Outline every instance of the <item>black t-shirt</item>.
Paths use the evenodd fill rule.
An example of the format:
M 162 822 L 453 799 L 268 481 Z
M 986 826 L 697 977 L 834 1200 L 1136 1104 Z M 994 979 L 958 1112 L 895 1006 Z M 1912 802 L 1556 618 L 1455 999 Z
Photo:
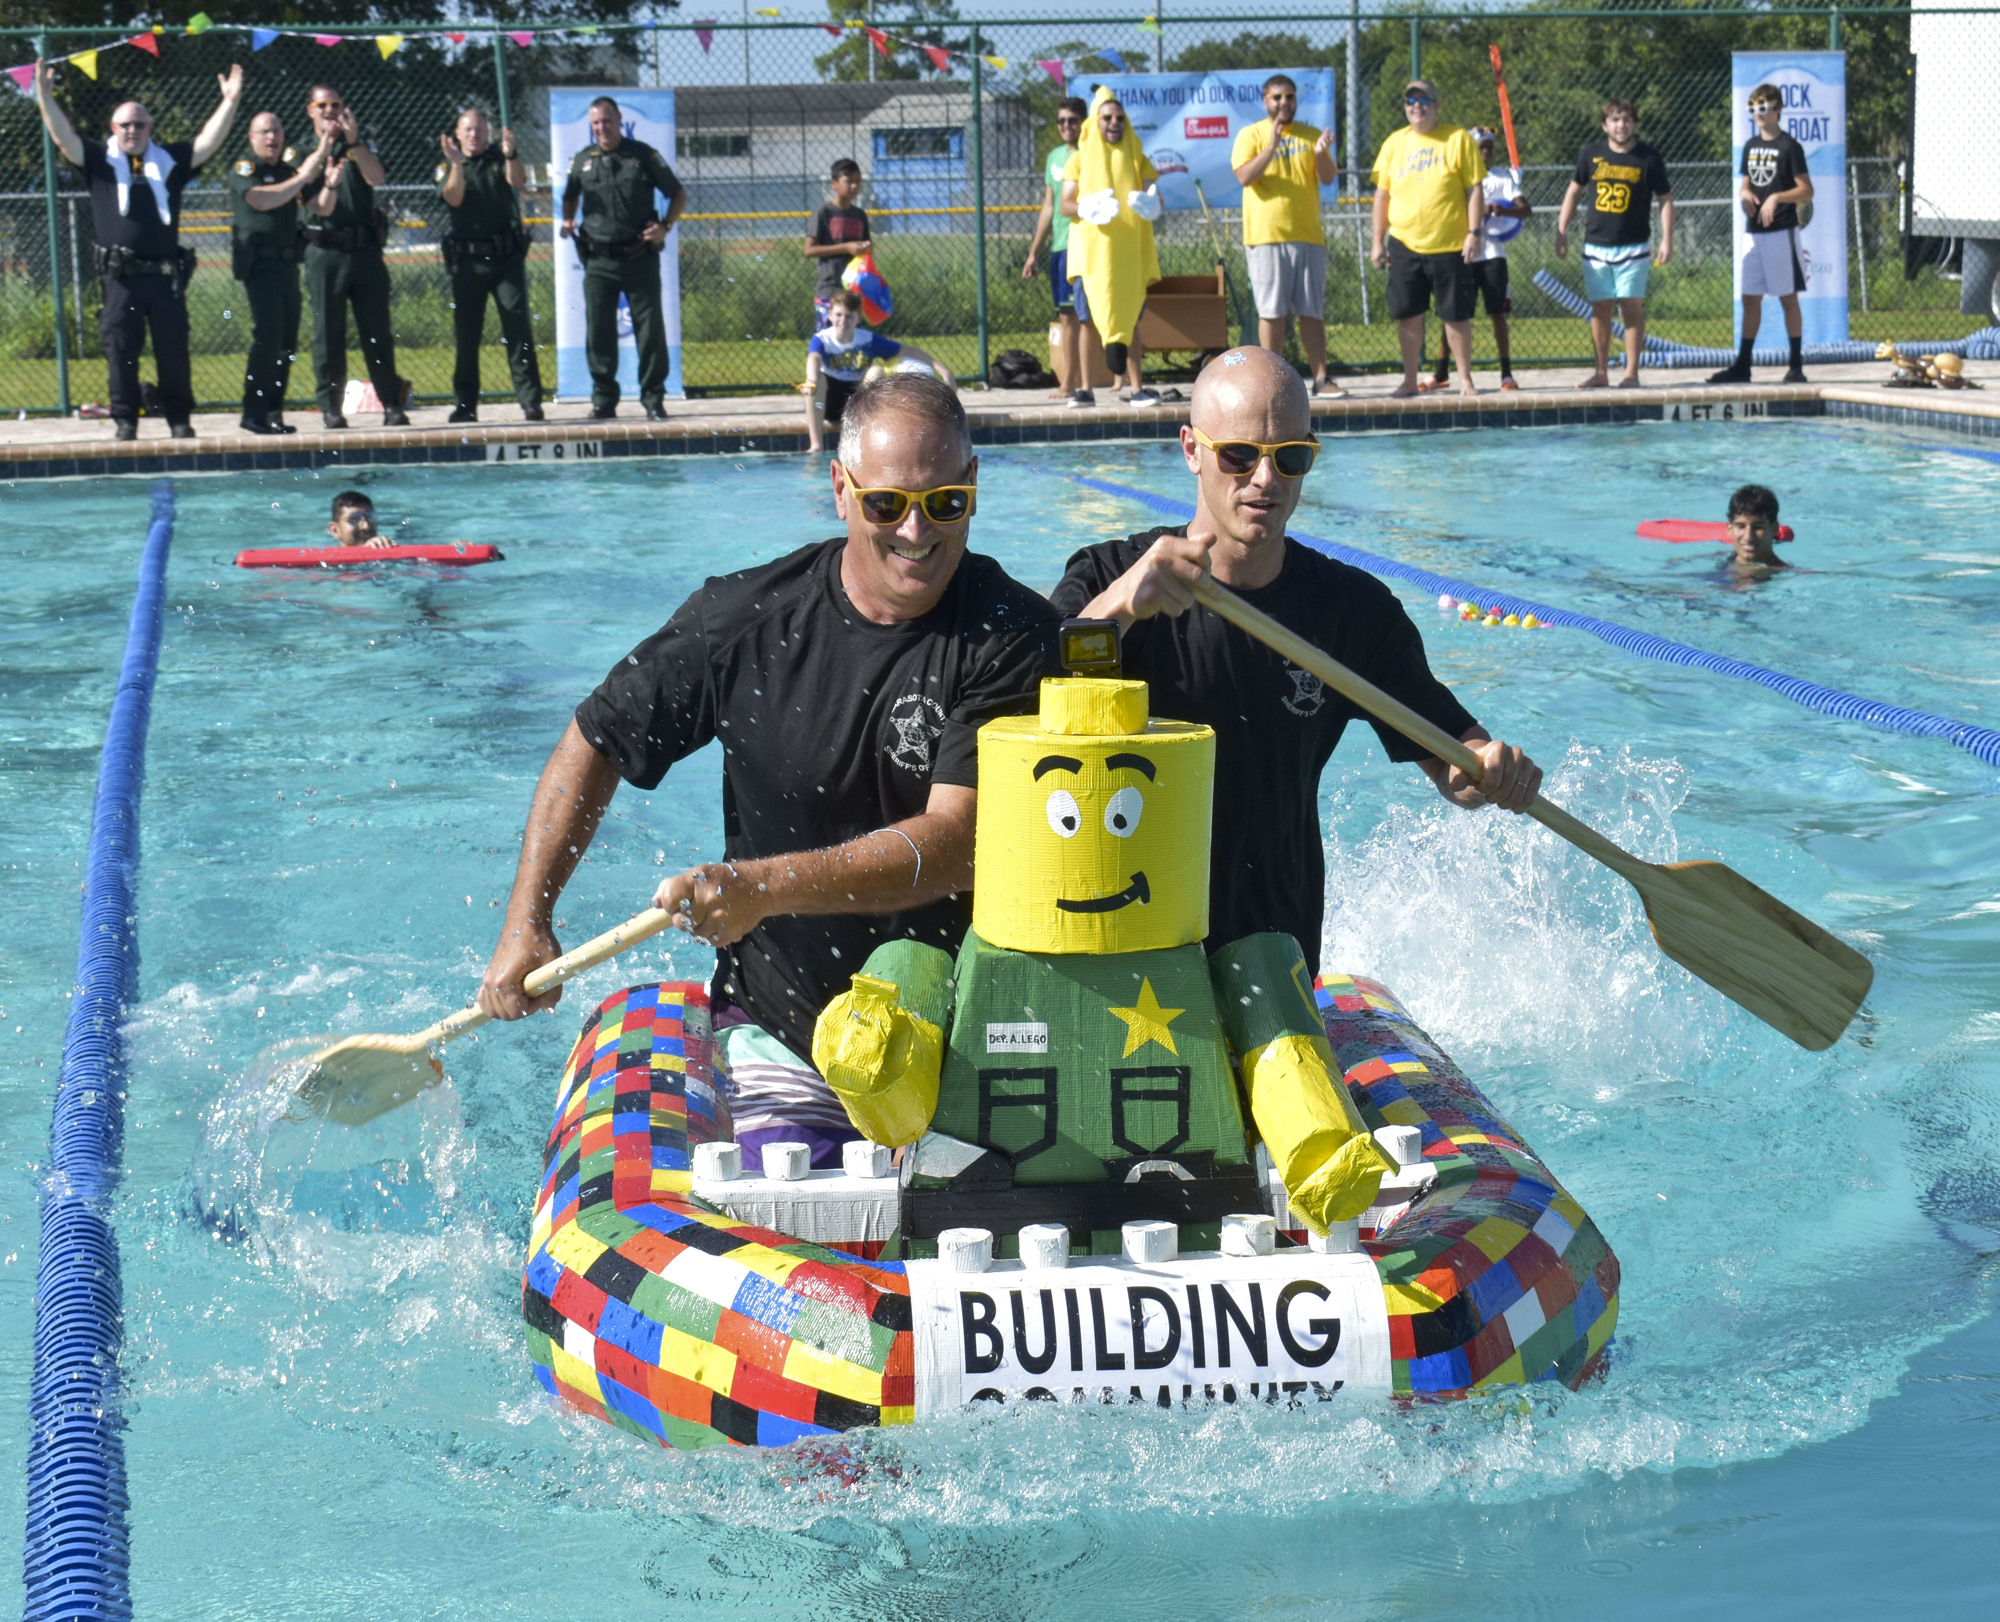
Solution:
M 1009 578 L 993 559 L 968 552 L 938 606 L 920 620 L 889 626 L 868 622 L 850 604 L 838 576 L 845 538 L 835 538 L 742 573 L 711 579 L 613 671 L 575 712 L 581 734 L 639 788 L 654 788 L 673 764 L 719 737 L 725 749 L 723 804 L 726 858 L 753 858 L 830 847 L 923 812 L 933 783 L 977 786 L 977 728 L 989 719 L 1035 708 L 1041 676 L 1054 673 L 1054 613 L 1039 595 Z M 735 1005 L 807 1060 L 817 1014 L 883 940 L 905 934 L 956 954 L 970 925 L 970 897 L 961 895 L 888 915 L 772 917 L 717 955 L 715 1003 Z
M 110 161 L 106 142 L 83 137 L 84 158 L 83 173 L 91 197 L 95 238 L 99 245 L 126 247 L 141 258 L 167 259 L 178 250 L 177 230 L 185 187 L 199 171 L 192 164 L 192 142 L 163 143 L 174 164 L 165 179 L 169 218 L 161 219 L 156 198 L 143 170 L 144 156 L 132 162 L 125 210 L 119 210 L 118 177 Z
M 1582 199 L 1586 217 L 1585 241 L 1602 246 L 1628 246 L 1646 243 L 1650 238 L 1652 205 L 1655 197 L 1671 195 L 1671 186 L 1662 154 L 1644 142 L 1636 142 L 1626 153 L 1615 150 L 1607 138 L 1588 143 L 1580 152 L 1573 181 L 1584 189 Z
M 1205 610 L 1137 622 L 1124 636 L 1125 673 L 1149 683 L 1152 715 L 1210 725 L 1217 733 L 1209 944 L 1213 948 L 1264 930 L 1292 934 L 1310 966 L 1319 962 L 1325 899 L 1324 858 L 1318 812 L 1319 778 L 1350 720 L 1367 719 L 1363 711 L 1240 630 Z M 1239 595 L 1456 737 L 1477 723 L 1428 668 L 1420 634 L 1388 587 L 1359 569 L 1328 559 L 1287 537 L 1283 570 L 1271 585 Z M 1183 530 L 1162 528 L 1081 550 L 1072 557 L 1052 599 L 1059 614 L 1072 617 L 1137 561 L 1159 536 Z M 1380 722 L 1371 722 L 1391 760 L 1417 761 L 1429 753 Z
M 1791 135 L 1781 132 L 1770 138 L 1754 136 L 1745 144 L 1741 174 L 1748 179 L 1750 190 L 1759 206 L 1773 193 L 1790 190 L 1809 171 L 1803 147 Z M 1794 228 L 1799 224 L 1796 205 L 1787 203 L 1778 208 L 1770 225 L 1763 224 L 1760 213 L 1749 216 L 1746 228 L 1753 233 L 1774 232 Z
M 867 212 L 859 207 L 844 207 L 828 204 L 821 206 L 814 217 L 809 240 L 815 245 L 824 246 L 840 243 L 858 243 L 871 238 Z M 815 297 L 824 300 L 835 298 L 841 290 L 841 278 L 849 261 L 847 257 L 836 255 L 819 259 Z

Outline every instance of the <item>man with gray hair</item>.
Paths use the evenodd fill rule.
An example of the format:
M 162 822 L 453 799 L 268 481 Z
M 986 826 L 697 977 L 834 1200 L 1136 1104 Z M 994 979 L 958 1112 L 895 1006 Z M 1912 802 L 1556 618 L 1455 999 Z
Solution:
M 1180 446 L 1196 483 L 1196 515 L 1178 530 L 1164 527 L 1085 549 L 1073 556 L 1052 598 L 1059 613 L 1117 620 L 1125 629 L 1125 673 L 1150 683 L 1154 713 L 1213 726 L 1217 734 L 1215 802 L 1209 939 L 1223 943 L 1268 930 L 1292 934 L 1309 966 L 1319 964 L 1326 883 L 1317 804 L 1321 775 L 1350 720 L 1369 719 L 1390 760 L 1418 764 L 1448 801 L 1469 809 L 1492 803 L 1519 812 L 1534 798 L 1543 774 L 1519 749 L 1494 741 L 1429 669 L 1420 636 L 1391 590 L 1372 576 L 1307 548 L 1284 533 L 1318 453 L 1306 389 L 1296 371 L 1267 349 L 1250 347 L 1227 351 L 1201 373 Z M 1207 611 L 1194 612 L 1190 585 L 1205 573 L 1468 745 L 1483 758 L 1481 782 L 1438 760 L 1239 629 Z
M 158 143 L 150 112 L 136 101 L 122 103 L 110 114 L 108 142 L 81 137 L 53 95 L 50 65 L 38 59 L 33 73 L 41 119 L 58 152 L 83 174 L 92 201 L 95 263 L 105 289 L 98 327 L 109 371 L 109 405 L 117 440 L 135 440 L 142 406 L 138 364 L 149 328 L 157 374 L 156 407 L 174 438 L 192 438 L 193 400 L 186 291 L 195 256 L 178 243 L 183 189 L 220 147 L 233 124 L 242 90 L 242 67 L 235 65 L 218 78 L 222 100 L 192 142 Z
M 554 1004 L 561 992 L 528 997 L 523 977 L 562 952 L 553 931 L 554 906 L 622 780 L 651 791 L 675 764 L 716 739 L 723 743 L 725 837 L 722 857 L 666 879 L 652 900 L 717 953 L 710 1007 L 730 1076 L 736 1138 L 751 1161 L 766 1142 L 808 1142 L 816 1165 L 840 1164 L 840 1145 L 859 1136 L 809 1060 L 819 1010 L 883 940 L 910 937 L 955 952 L 969 926 L 978 727 L 993 717 L 1033 709 L 1041 676 L 1052 673 L 1055 618 L 1046 601 L 967 546 L 979 468 L 957 393 L 934 376 L 899 374 L 860 387 L 846 407 L 829 481 L 846 533 L 702 586 L 578 706 L 536 789 L 503 929 L 478 999 L 491 1015 L 510 1020 Z

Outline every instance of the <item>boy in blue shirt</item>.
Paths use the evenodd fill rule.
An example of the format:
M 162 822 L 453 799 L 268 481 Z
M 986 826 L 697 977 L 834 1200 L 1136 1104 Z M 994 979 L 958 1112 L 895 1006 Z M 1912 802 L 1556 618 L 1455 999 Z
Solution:
M 808 396 L 809 449 L 814 453 L 824 452 L 826 423 L 839 424 L 848 400 L 867 377 L 877 374 L 887 363 L 901 359 L 919 362 L 951 383 L 950 373 L 917 345 L 900 343 L 859 325 L 860 294 L 843 287 L 831 301 L 828 324 L 809 340 L 806 379 L 800 391 Z

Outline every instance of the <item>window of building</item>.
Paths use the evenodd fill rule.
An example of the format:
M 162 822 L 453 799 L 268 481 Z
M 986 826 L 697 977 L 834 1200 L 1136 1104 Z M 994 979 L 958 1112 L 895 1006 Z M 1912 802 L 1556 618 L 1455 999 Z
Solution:
M 750 156 L 750 135 L 746 132 L 731 133 L 710 133 L 676 134 L 676 156 L 681 159 L 728 158 L 746 158 Z
M 958 127 L 901 127 L 873 131 L 873 155 L 878 160 L 956 159 L 963 156 L 963 129 Z

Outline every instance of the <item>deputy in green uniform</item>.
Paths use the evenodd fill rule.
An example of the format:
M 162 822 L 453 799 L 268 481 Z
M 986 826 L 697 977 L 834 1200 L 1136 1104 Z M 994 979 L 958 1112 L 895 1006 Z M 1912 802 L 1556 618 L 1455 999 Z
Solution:
M 390 304 L 391 286 L 382 251 L 388 231 L 387 214 L 375 202 L 374 187 L 384 183 L 385 172 L 372 144 L 361 142 L 355 117 L 336 86 L 321 82 L 310 89 L 308 107 L 320 139 L 333 135 L 327 167 L 319 188 L 308 194 L 311 217 L 306 224 L 305 280 L 312 296 L 314 314 L 313 353 L 322 418 L 326 428 L 344 428 L 343 400 L 347 379 L 347 308 L 351 304 L 366 370 L 384 407 L 383 427 L 407 426 L 403 383 L 396 373 Z
M 300 268 L 304 253 L 297 201 L 300 192 L 319 183 L 332 146 L 324 139 L 295 167 L 295 150 L 286 146 L 282 121 L 273 111 L 255 114 L 249 127 L 249 158 L 237 161 L 225 182 L 232 206 L 232 269 L 245 290 L 251 318 L 251 335 L 239 427 L 250 433 L 269 435 L 295 432 L 282 417 L 292 360 L 296 352 L 302 307 Z
M 453 289 L 456 356 L 453 380 L 455 407 L 448 420 L 454 424 L 476 421 L 480 389 L 480 352 L 488 296 L 496 306 L 515 391 L 527 421 L 543 420 L 542 387 L 529 311 L 526 271 L 527 231 L 522 221 L 517 192 L 528 180 L 511 130 L 503 127 L 497 148 L 492 142 L 486 114 L 470 107 L 459 114 L 454 133 L 439 137 L 445 160 L 435 174 L 451 222 L 442 246 Z
M 662 421 L 669 362 L 661 302 L 660 259 L 668 234 L 686 206 L 687 192 L 655 148 L 624 135 L 619 107 L 610 97 L 600 97 L 589 106 L 589 124 L 594 141 L 574 158 L 562 198 L 562 236 L 576 238 L 585 269 L 586 358 L 592 378 L 592 418 L 601 420 L 615 417 L 619 394 L 616 303 L 622 292 L 630 309 L 638 362 L 640 394 L 647 420 Z M 655 208 L 655 191 L 669 200 L 664 219 Z M 582 224 L 577 223 L 578 203 L 582 203 Z

